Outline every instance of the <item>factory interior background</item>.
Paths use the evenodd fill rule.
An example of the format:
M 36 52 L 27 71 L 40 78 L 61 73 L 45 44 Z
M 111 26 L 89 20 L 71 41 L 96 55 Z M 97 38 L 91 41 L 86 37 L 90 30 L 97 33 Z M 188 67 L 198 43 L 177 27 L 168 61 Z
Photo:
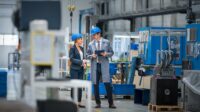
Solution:
M 0 0 L 0 112 L 200 112 L 200 7 L 200 0 Z

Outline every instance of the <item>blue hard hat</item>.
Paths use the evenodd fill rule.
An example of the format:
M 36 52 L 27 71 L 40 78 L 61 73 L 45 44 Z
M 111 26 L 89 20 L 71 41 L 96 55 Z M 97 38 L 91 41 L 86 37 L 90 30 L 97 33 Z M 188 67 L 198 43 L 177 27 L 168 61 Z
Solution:
M 73 41 L 74 41 L 79 38 L 82 38 L 83 36 L 84 35 L 78 33 L 76 34 L 72 34 L 71 38 L 72 40 Z
M 101 32 L 101 29 L 98 27 L 94 27 L 90 30 L 90 34 L 93 35 Z

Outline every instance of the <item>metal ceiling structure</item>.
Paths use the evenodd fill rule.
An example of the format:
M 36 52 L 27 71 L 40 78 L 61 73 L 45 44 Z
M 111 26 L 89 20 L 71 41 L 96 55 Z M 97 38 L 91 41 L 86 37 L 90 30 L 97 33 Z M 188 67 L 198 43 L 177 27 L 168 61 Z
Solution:
M 144 10 L 138 11 L 140 12 L 127 13 L 123 13 L 119 15 L 105 16 L 100 16 L 98 20 L 101 22 L 102 21 L 116 20 L 119 19 L 128 19 L 136 17 L 141 17 L 150 16 L 161 15 L 165 14 L 178 13 L 186 13 L 187 8 L 186 6 L 183 6 L 179 7 L 171 7 L 160 9 Z
M 110 20 L 125 19 L 129 19 L 137 17 L 144 17 L 149 16 L 162 15 L 166 14 L 181 13 L 186 13 L 187 8 L 187 4 L 186 0 L 181 0 L 186 2 L 184 3 L 186 4 L 179 4 L 180 1 L 176 0 L 175 4 L 173 4 L 173 6 L 164 7 L 161 5 L 160 8 L 149 8 L 148 5 L 148 1 L 150 0 L 146 0 L 147 4 L 145 7 L 146 8 L 140 9 L 136 11 L 127 12 L 121 11 L 121 13 L 117 14 L 107 14 L 103 15 L 100 13 L 97 12 L 102 10 L 101 7 L 97 7 L 100 4 L 107 3 L 111 2 L 108 0 L 94 0 L 93 3 L 94 4 L 96 4 L 96 7 L 95 6 L 97 13 L 99 22 L 110 21 Z M 105 8 L 104 10 L 110 10 Z M 113 0 L 110 1 L 114 1 L 115 0 Z M 161 3 L 161 1 L 159 2 Z

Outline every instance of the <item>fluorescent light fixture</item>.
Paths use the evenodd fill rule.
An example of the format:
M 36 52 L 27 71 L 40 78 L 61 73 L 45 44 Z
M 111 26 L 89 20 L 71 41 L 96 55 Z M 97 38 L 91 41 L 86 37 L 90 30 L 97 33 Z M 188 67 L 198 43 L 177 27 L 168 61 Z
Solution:
M 115 38 L 130 38 L 130 36 L 126 35 L 114 35 Z
M 114 35 L 115 38 L 139 38 L 139 34 L 138 36 L 136 35 Z
M 19 35 L 6 34 L 4 35 L 0 35 L 0 45 L 4 45 L 13 46 L 17 46 L 18 44 L 18 39 L 19 41 L 18 36 Z
M 131 38 L 139 38 L 139 34 L 138 36 L 134 35 L 135 36 L 131 36 Z

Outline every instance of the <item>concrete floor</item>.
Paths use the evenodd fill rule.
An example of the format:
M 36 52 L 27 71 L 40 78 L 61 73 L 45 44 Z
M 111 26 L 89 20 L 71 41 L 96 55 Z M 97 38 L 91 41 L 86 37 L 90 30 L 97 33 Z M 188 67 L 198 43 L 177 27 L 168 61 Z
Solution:
M 133 100 L 116 99 L 115 100 L 114 102 L 117 107 L 117 109 L 110 109 L 108 108 L 108 104 L 107 99 L 103 99 L 101 100 L 102 104 L 101 103 L 102 108 L 98 109 L 94 109 L 94 107 L 92 112 L 148 112 L 147 106 L 145 106 L 134 104 Z M 78 112 L 86 112 L 86 110 L 84 109 L 80 109 L 80 111 Z M 93 107 L 96 105 L 94 100 L 93 102 L 92 100 Z
M 26 104 L 21 102 L 22 101 L 7 101 L 6 99 L 2 99 L 1 97 L 0 102 L 0 112 L 35 112 L 35 109 L 31 107 Z
M 107 99 L 103 98 L 101 100 L 101 107 L 103 107 L 99 109 L 95 109 L 96 104 L 94 100 L 92 100 L 92 112 L 148 112 L 147 106 L 145 106 L 134 104 L 134 103 L 133 99 L 129 99 L 115 98 L 114 101 L 115 106 L 116 104 L 117 109 L 110 109 L 108 106 L 108 104 Z M 0 100 L 0 112 L 35 112 L 35 109 L 29 108 L 29 106 L 27 106 L 18 102 L 14 101 L 15 102 L 4 101 L 6 100 Z M 59 97 L 62 100 L 71 100 L 70 91 L 62 91 L 64 92 L 60 92 Z M 84 96 L 85 96 L 85 92 L 83 92 L 82 103 L 84 106 L 86 100 Z M 87 112 L 86 109 L 81 108 L 80 107 L 79 112 Z M 11 107 L 13 108 L 10 108 Z
M 114 99 L 114 103 L 117 107 L 117 109 L 109 109 L 108 104 L 108 103 L 107 99 L 103 98 L 101 100 L 101 107 L 103 107 L 99 109 L 95 109 L 96 104 L 94 100 L 92 100 L 92 104 L 93 110 L 92 112 L 148 112 L 148 108 L 149 107 L 135 104 L 134 103 L 133 99 L 124 99 L 120 97 Z M 71 99 L 70 95 L 70 91 L 60 91 L 59 95 L 61 99 Z M 86 103 L 85 102 L 85 97 L 83 96 L 86 96 L 84 91 L 83 90 L 82 104 Z M 86 112 L 86 109 L 80 109 L 79 112 Z
M 117 109 L 109 109 L 108 104 L 108 103 L 107 99 L 103 98 L 101 100 L 101 107 L 103 108 L 97 109 L 93 108 L 93 111 L 91 112 L 148 112 L 148 110 L 147 106 L 145 106 L 134 104 L 134 103 L 133 99 L 123 99 L 122 97 L 118 97 L 114 99 L 114 103 L 117 107 Z M 60 91 L 59 95 L 61 99 L 71 99 L 70 95 L 70 91 Z M 84 105 L 85 101 L 85 97 L 83 96 L 86 96 L 85 91 L 83 91 L 82 102 Z M 95 107 L 96 105 L 95 101 L 93 99 L 92 101 L 92 107 Z M 79 112 L 86 112 L 86 109 L 80 109 Z
M 101 102 L 102 100 L 102 108 L 98 109 L 93 108 L 92 111 L 93 112 L 148 112 L 147 110 L 147 106 L 138 105 L 134 104 L 132 100 L 117 99 L 114 101 L 116 106 L 117 106 L 117 109 L 110 109 L 108 108 L 108 104 L 106 99 L 102 99 Z M 0 112 L 36 112 L 36 110 L 23 103 L 15 101 L 12 101 L 0 100 Z M 87 112 L 86 109 L 79 108 L 79 112 Z M 92 101 L 92 106 L 94 107 L 95 105 L 95 101 Z

